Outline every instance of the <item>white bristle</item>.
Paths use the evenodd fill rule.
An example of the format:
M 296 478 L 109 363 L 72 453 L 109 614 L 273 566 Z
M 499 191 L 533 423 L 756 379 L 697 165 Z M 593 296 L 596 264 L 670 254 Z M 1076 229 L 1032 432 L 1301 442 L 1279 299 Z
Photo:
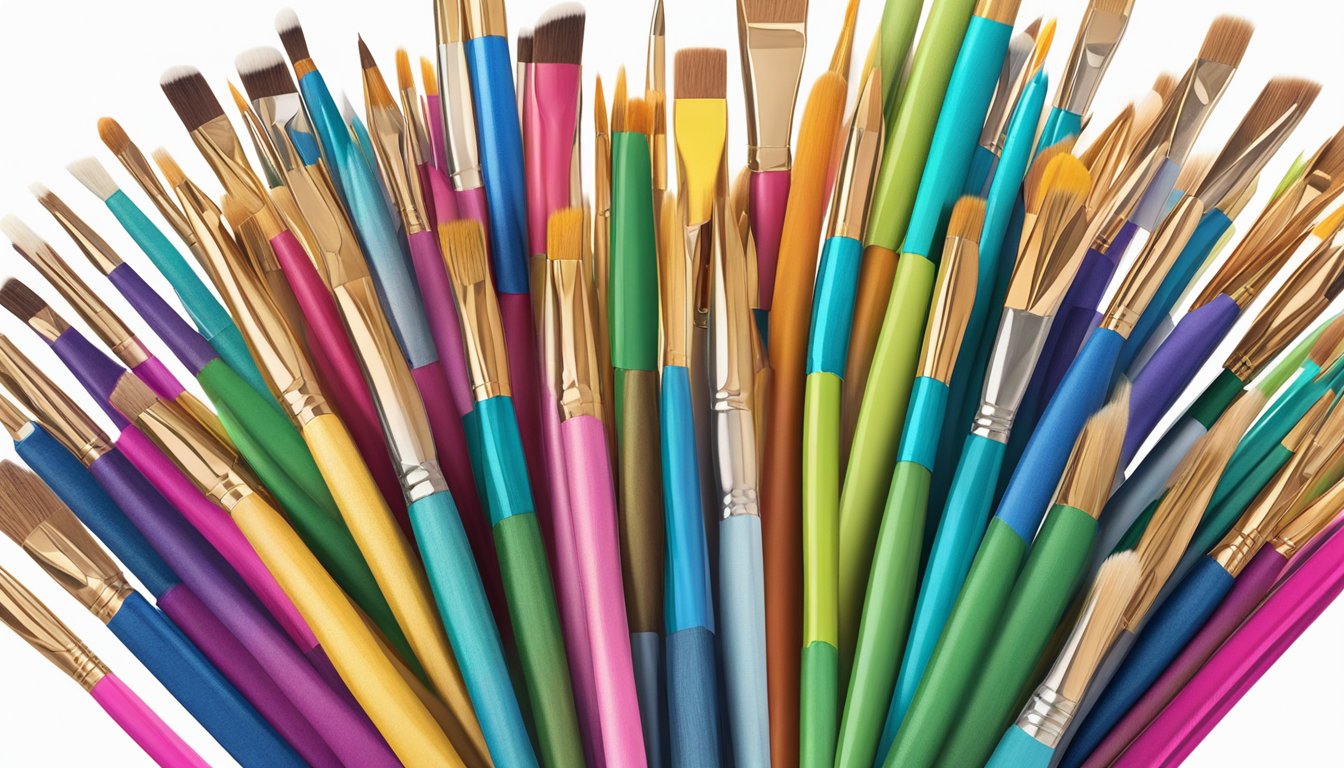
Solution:
M 539 28 L 545 25 L 552 20 L 570 16 L 580 16 L 585 15 L 586 11 L 583 5 L 577 2 L 563 2 L 551 7 L 543 13 L 536 23 L 535 28 Z
M 299 26 L 299 20 L 295 11 L 291 8 L 285 8 L 277 13 L 275 19 L 275 27 L 276 31 L 282 33 Z
M 116 193 L 119 187 L 104 167 L 96 158 L 88 157 L 70 163 L 66 169 L 91 192 L 102 200 L 106 200 Z
M 29 185 L 29 190 L 32 195 L 37 198 L 41 198 L 49 194 L 50 194 L 50 189 L 45 185 L 39 182 L 34 182 Z
M 353 105 L 347 94 L 342 91 L 340 109 L 343 120 L 348 124 L 353 124 L 357 114 Z
M 287 61 L 279 50 L 273 47 L 263 46 L 244 51 L 235 58 L 235 67 L 241 75 L 246 76 L 252 73 L 270 69 L 278 66 L 287 68 Z
M 160 80 L 161 85 L 165 85 L 186 79 L 198 76 L 200 72 L 198 68 L 188 65 L 176 65 L 165 70 L 162 74 Z
M 15 245 L 27 251 L 33 251 L 44 245 L 42 239 L 22 221 L 18 217 L 11 214 L 0 219 L 0 231 Z

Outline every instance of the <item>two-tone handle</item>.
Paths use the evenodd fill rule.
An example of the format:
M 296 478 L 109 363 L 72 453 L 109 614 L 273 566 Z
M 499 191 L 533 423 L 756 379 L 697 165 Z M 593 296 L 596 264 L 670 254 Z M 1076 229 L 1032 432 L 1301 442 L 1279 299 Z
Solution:
M 791 174 L 788 169 L 752 173 L 750 179 L 750 194 L 749 223 L 756 247 L 759 305 L 761 311 L 768 313 L 772 306 L 779 249 L 784 223 L 784 216 L 790 188 Z

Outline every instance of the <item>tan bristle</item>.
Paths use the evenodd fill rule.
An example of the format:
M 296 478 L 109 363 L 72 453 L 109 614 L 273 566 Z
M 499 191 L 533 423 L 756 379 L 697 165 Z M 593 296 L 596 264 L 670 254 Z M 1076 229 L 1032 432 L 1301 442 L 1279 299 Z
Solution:
M 281 52 L 271 47 L 259 47 L 240 54 L 235 60 L 235 65 L 247 94 L 252 100 L 297 93 L 297 89 L 292 75 Z
M 158 148 L 152 151 L 153 159 L 168 183 L 170 187 L 176 187 L 182 184 L 186 179 L 185 174 L 172 156 L 164 148 Z
M 366 70 L 377 67 L 376 61 L 367 45 L 361 36 L 357 36 L 358 47 L 361 67 Z
M 536 63 L 557 63 L 579 65 L 582 60 L 586 14 L 584 8 L 577 3 L 569 2 L 554 6 L 545 12 L 537 22 L 532 35 L 532 60 Z
M 675 75 L 674 88 L 675 98 L 723 99 L 726 95 L 726 83 L 727 61 L 726 50 L 719 48 L 692 48 L 677 51 L 674 58 Z
M 624 131 L 629 133 L 650 134 L 652 127 L 652 114 L 648 104 L 644 99 L 636 98 L 629 100 L 626 106 Z
M 523 27 L 518 30 L 516 37 L 516 59 L 518 64 L 526 64 L 533 63 L 534 37 L 532 27 Z
M 625 115 L 627 96 L 627 83 L 625 67 L 621 67 L 618 71 L 617 81 L 612 102 L 611 128 L 613 132 L 623 131 L 625 124 Z
M 1338 184 L 1338 177 L 1344 170 L 1344 128 L 1342 128 L 1322 145 L 1310 170 L 1315 173 L 1327 175 Z
M 1043 67 L 1045 59 L 1049 53 L 1057 30 L 1057 22 L 1056 18 L 1050 18 L 1045 23 L 1040 33 L 1036 38 L 1033 53 L 1033 57 L 1030 63 L 1030 71 L 1038 71 Z
M 1205 177 L 1213 162 L 1213 156 L 1206 153 L 1201 153 L 1188 158 L 1178 173 L 1174 189 L 1184 192 L 1195 190 Z
M 1087 601 L 1086 622 L 1067 677 L 1070 678 L 1061 692 L 1071 698 L 1082 694 L 1123 627 L 1126 611 L 1145 581 L 1145 575 L 1140 560 L 1132 550 L 1110 555 L 1099 569 Z
M 1161 113 L 1163 104 L 1163 96 L 1154 91 L 1147 94 L 1135 102 L 1133 124 L 1131 135 L 1135 139 L 1146 135 L 1149 129 Z
M 547 257 L 552 260 L 582 260 L 584 233 L 584 211 L 579 208 L 570 208 L 558 211 L 550 215 L 547 225 Z
M 1095 518 L 1101 513 L 1113 485 L 1119 463 L 1129 416 L 1131 386 L 1128 380 L 1121 380 L 1111 400 L 1088 420 L 1075 443 L 1057 492 L 1056 503 L 1078 509 Z
M 36 475 L 14 463 L 7 460 L 0 463 L 0 532 L 20 545 L 27 539 L 32 532 L 44 523 L 54 514 L 61 512 L 70 513 Z
M 72 176 L 102 200 L 106 200 L 117 192 L 119 187 L 101 163 L 96 158 L 88 157 L 70 163 L 67 167 Z
M 1256 137 L 1283 119 L 1284 114 L 1295 108 L 1300 112 L 1309 108 L 1319 94 L 1321 86 L 1317 82 L 1301 78 L 1285 77 L 1277 77 L 1270 80 L 1262 90 L 1247 112 L 1236 132 L 1249 137 Z
M 231 97 L 238 111 L 244 115 L 250 114 L 253 110 L 246 96 L 234 85 L 232 81 L 227 81 L 227 86 Z
M 1232 67 L 1238 67 L 1255 29 L 1251 23 L 1243 19 L 1228 15 L 1222 15 L 1215 19 L 1208 30 L 1199 54 L 1200 59 L 1214 61 Z
M 1023 187 L 1026 205 L 1030 209 L 1038 209 L 1043 201 L 1045 191 L 1042 185 L 1046 169 L 1054 158 L 1067 153 L 1065 144 L 1059 143 L 1040 151 L 1029 167 L 1023 181 Z
M 1330 361 L 1344 340 L 1344 313 L 1331 321 L 1308 352 L 1308 358 L 1322 368 Z
M 1175 75 L 1168 72 L 1164 72 L 1159 74 L 1153 84 L 1152 90 L 1160 96 L 1164 101 L 1170 98 L 1177 82 Z
M 729 202 L 732 218 L 738 219 L 749 210 L 751 172 L 749 168 L 743 165 L 734 176 L 730 185 Z
M 1093 11 L 1113 15 L 1128 16 L 1135 0 L 1091 0 L 1090 7 Z
M 467 219 L 448 223 L 442 227 L 443 240 L 448 249 L 445 256 L 449 263 L 449 269 L 455 281 L 471 284 L 489 280 L 489 270 L 485 253 L 483 235 L 479 223 L 473 220 Z
M 833 52 L 828 71 L 848 78 L 852 55 L 853 44 L 859 7 L 859 0 L 850 0 L 847 6 L 840 34 Z M 880 41 L 880 32 L 875 36 L 873 45 L 875 51 Z
M 141 414 L 158 403 L 158 399 L 154 392 L 134 374 L 128 371 L 119 378 L 109 398 L 114 408 L 127 418 L 133 420 Z
M 110 117 L 103 117 L 98 120 L 98 130 L 101 141 L 114 154 L 121 154 L 131 143 L 128 135 L 116 120 Z
M 1090 190 L 1090 177 L 1086 168 L 1080 160 L 1061 148 L 1060 152 L 1048 155 L 1045 151 L 1038 157 L 1037 165 L 1041 165 L 1041 159 L 1046 161 L 1039 171 L 1034 165 L 1031 173 L 1034 183 L 1028 190 L 1027 209 L 1040 212 L 1049 196 L 1059 194 L 1085 198 Z
M 1033 42 L 1039 33 L 1042 21 L 1042 17 L 1038 16 L 1023 28 L 1023 32 L 1032 38 Z
M 254 215 L 232 195 L 226 194 L 221 198 L 221 208 L 224 216 L 232 228 L 237 230 Z
M 186 128 L 192 130 L 213 119 L 223 116 L 225 112 L 203 76 L 197 69 L 188 66 L 172 67 L 161 76 L 161 88 Z
M 739 6 L 746 21 L 753 24 L 762 23 L 800 23 L 806 21 L 808 8 L 808 0 L 739 0 Z
M 957 237 L 974 242 L 979 242 L 984 222 L 986 202 L 983 198 L 967 195 L 960 198 L 953 207 L 948 223 L 947 232 L 947 238 Z
M 439 89 L 436 71 L 433 63 L 428 57 L 420 57 L 419 61 L 421 73 L 421 83 L 426 96 L 433 97 L 439 95 Z
M 604 88 L 600 74 L 596 79 L 594 94 L 594 119 L 595 133 L 600 135 L 609 133 L 608 112 Z
M 293 64 L 309 58 L 309 53 L 303 31 L 296 13 L 291 9 L 286 8 L 276 15 L 275 27 L 287 55 Z
M 399 92 L 414 89 L 415 85 L 413 71 L 411 66 L 408 52 L 403 48 L 397 48 L 395 55 L 395 63 L 398 87 Z
M 0 305 L 20 320 L 25 322 L 49 307 L 45 301 L 18 279 L 10 278 L 0 288 Z

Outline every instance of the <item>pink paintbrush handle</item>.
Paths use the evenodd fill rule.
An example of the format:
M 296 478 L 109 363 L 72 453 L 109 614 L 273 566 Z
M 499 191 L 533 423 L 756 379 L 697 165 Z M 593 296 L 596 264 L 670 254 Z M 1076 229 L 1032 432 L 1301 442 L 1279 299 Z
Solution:
M 1176 765 L 1184 760 L 1242 697 L 1344 589 L 1344 535 L 1335 534 L 1285 580 L 1258 610 L 1229 638 L 1130 747 L 1114 765 L 1125 768 Z
M 185 390 L 184 386 L 167 368 L 159 359 L 151 355 L 145 360 L 130 369 L 139 379 L 147 385 L 161 398 L 168 400 L 176 400 Z
M 536 255 L 546 253 L 547 228 L 549 215 L 571 205 L 571 176 L 581 83 L 580 67 L 572 64 L 552 63 L 537 63 L 531 67 L 531 83 L 524 105 L 524 123 L 529 129 L 524 145 L 528 203 L 528 229 L 530 253 Z
M 475 220 L 481 227 L 483 233 L 489 234 L 489 218 L 484 187 L 469 188 L 456 191 L 456 197 L 459 219 Z M 486 244 L 487 256 L 489 258 L 489 240 L 488 236 L 484 238 Z
M 451 182 L 442 168 L 431 166 L 422 166 L 424 171 L 425 185 L 428 190 L 435 226 L 458 220 L 459 216 L 457 194 L 453 189 Z
M 437 95 L 426 95 L 424 108 L 431 146 L 431 160 L 434 168 L 442 172 L 447 170 L 446 146 L 443 116 L 441 109 L 441 97 Z
M 530 297 L 526 294 L 499 294 L 498 299 L 505 340 L 514 403 L 524 452 L 527 462 L 537 516 L 549 552 L 554 552 L 554 542 L 551 527 L 550 502 L 552 498 L 545 465 L 540 432 L 539 397 L 538 383 L 539 377 L 537 350 Z
M 119 726 L 162 768 L 209 768 L 209 764 L 204 760 L 179 736 L 160 719 L 157 714 L 114 674 L 109 673 L 93 686 L 89 694 Z
M 466 365 L 462 332 L 447 270 L 436 234 L 430 230 L 407 235 L 414 269 L 434 342 L 439 353 L 442 366 L 447 377 L 448 393 L 457 418 L 471 409 L 473 403 Z
M 323 384 L 323 392 L 347 425 L 362 459 L 375 478 L 383 496 L 407 535 L 411 533 L 406 504 L 383 439 L 380 419 L 334 299 L 308 256 L 291 231 L 285 230 L 271 240 L 271 245 L 303 313 L 308 329 L 306 338 L 314 353 L 311 357 Z
M 141 432 L 136 427 L 126 427 L 116 440 L 116 446 L 150 483 L 229 564 L 296 645 L 305 652 L 318 644 L 309 627 L 245 537 L 225 512 L 204 496 L 192 481 Z
M 753 173 L 750 180 L 750 226 L 757 254 L 759 307 L 767 312 L 771 309 L 779 249 L 790 185 L 790 171 L 784 170 Z
M 600 712 L 603 749 L 607 766 L 646 766 L 638 699 L 636 692 L 619 553 L 615 494 L 603 423 L 593 416 L 578 416 L 562 424 L 564 454 L 569 476 L 569 498 L 573 514 L 575 545 L 580 556 L 578 564 L 582 580 L 598 707 Z

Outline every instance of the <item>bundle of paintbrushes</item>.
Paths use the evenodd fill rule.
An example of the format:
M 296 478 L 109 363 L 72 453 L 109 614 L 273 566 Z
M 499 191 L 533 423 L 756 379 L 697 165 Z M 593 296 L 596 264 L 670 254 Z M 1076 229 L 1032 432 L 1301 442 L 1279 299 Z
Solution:
M 1268 79 L 1251 104 L 1219 104 L 1253 36 L 1247 21 L 1217 17 L 1183 77 L 1164 77 L 1112 117 L 1090 108 L 1127 28 L 1131 1 L 1091 0 L 1062 72 L 1046 71 L 1055 22 L 1017 23 L 1017 0 L 932 0 L 917 42 L 921 1 L 887 0 L 863 68 L 852 68 L 857 0 L 794 126 L 807 34 L 807 0 L 737 0 L 740 60 L 706 47 L 666 52 L 663 1 L 656 0 L 642 77 L 583 71 L 585 10 L 557 5 L 511 43 L 502 0 L 436 0 L 437 51 L 419 60 L 357 40 L 364 110 L 336 100 L 293 12 L 278 16 L 279 44 L 240 54 L 235 85 L 183 65 L 165 72 L 160 87 L 179 119 L 154 138 L 200 154 L 212 178 L 189 177 L 166 149 L 146 153 L 112 116 L 96 127 L 123 173 L 92 157 L 68 166 L 125 231 L 97 232 L 81 215 L 94 203 L 32 188 L 51 220 L 4 218 L 0 228 L 43 283 L 4 282 L 0 300 L 34 353 L 0 335 L 0 418 L 24 466 L 0 462 L 0 531 L 103 623 L 240 764 L 251 766 L 1010 766 L 1170 765 L 1184 757 L 1343 586 L 1344 318 L 1326 316 L 1344 285 L 1344 131 L 1313 149 L 1294 134 L 1320 86 L 1291 76 Z M 0 570 L 0 620 L 80 684 L 160 766 L 205 764 L 22 585 Z M 105 279 L 158 338 L 138 338 L 106 302 Z M 1231 136 L 1206 143 L 1199 134 L 1214 109 L 1242 114 Z M 740 61 L 746 125 L 729 120 L 730 61 Z M 1283 145 L 1308 148 L 1281 180 L 1264 174 Z M 158 295 L 141 274 L 154 268 L 176 295 Z M 49 374 L 59 363 L 78 386 L 63 392 Z M 1257 188 L 1274 189 L 1263 209 L 1246 211 Z M 730 149 L 745 142 L 746 168 L 730 168 Z

